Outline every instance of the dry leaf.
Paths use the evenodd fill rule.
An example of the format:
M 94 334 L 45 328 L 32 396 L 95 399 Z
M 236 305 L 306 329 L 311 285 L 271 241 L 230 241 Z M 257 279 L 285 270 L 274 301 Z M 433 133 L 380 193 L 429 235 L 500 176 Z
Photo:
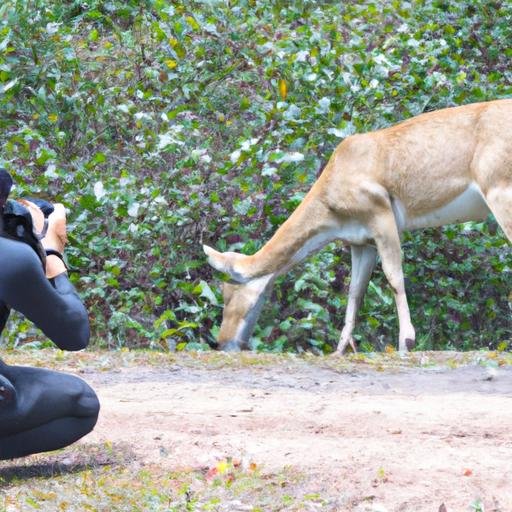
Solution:
M 287 94 L 287 90 L 288 90 L 286 81 L 284 79 L 280 79 L 279 82 L 279 91 L 281 98 L 283 101 L 286 100 Z

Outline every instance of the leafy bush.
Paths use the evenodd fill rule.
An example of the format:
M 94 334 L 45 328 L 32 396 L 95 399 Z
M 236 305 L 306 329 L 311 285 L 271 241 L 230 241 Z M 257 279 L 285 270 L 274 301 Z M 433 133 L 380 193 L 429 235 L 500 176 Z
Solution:
M 0 162 L 16 176 L 18 194 L 39 195 L 63 202 L 70 210 L 69 261 L 73 278 L 90 310 L 95 344 L 110 347 L 200 348 L 212 340 L 222 317 L 221 299 L 200 249 L 202 241 L 248 253 L 257 250 L 301 200 L 338 142 L 350 133 L 375 129 L 427 110 L 510 95 L 512 15 L 505 2 L 469 1 L 354 2 L 254 0 L 150 1 L 4 1 L 0 9 Z M 510 336 L 508 248 L 501 233 L 490 233 L 494 225 L 470 224 L 408 235 L 404 245 L 411 308 L 422 348 L 453 348 L 494 347 Z M 343 318 L 350 269 L 347 250 L 333 245 L 279 282 L 254 335 L 262 350 L 330 350 L 336 342 Z M 396 338 L 395 308 L 381 274 L 376 274 L 364 303 L 359 334 L 364 348 L 382 347 Z M 11 322 L 5 342 L 12 345 L 41 339 L 22 318 Z

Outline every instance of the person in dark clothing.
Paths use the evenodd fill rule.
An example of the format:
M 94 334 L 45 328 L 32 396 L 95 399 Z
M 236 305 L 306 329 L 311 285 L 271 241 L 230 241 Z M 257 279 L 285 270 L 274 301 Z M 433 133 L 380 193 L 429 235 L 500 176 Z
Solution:
M 0 358 L 0 460 L 15 458 L 65 447 L 89 433 L 95 426 L 99 411 L 99 402 L 95 393 L 84 381 L 74 376 L 45 369 L 6 365 Z M 47 232 L 40 242 L 46 253 L 45 269 L 40 258 L 29 244 L 7 236 L 1 224 L 0 237 L 0 331 L 4 327 L 11 308 L 20 312 L 33 322 L 61 349 L 75 351 L 86 347 L 89 340 L 89 324 L 86 310 L 69 280 L 62 256 L 66 239 L 65 208 L 61 205 L 54 205 L 54 210 L 47 220 Z M 45 223 L 41 209 L 32 202 L 24 201 L 23 205 L 30 212 L 35 232 L 41 232 Z M 12 182 L 5 171 L 0 170 L 0 211 L 3 211 Z

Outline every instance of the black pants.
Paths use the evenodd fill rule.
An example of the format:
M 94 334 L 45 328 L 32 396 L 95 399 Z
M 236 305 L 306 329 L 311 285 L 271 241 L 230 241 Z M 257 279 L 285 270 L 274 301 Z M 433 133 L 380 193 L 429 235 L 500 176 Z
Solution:
M 9 459 L 62 448 L 76 441 L 91 431 L 96 423 L 99 411 L 99 401 L 93 390 L 82 380 L 74 376 L 44 369 L 6 365 L 0 359 L 0 459 Z

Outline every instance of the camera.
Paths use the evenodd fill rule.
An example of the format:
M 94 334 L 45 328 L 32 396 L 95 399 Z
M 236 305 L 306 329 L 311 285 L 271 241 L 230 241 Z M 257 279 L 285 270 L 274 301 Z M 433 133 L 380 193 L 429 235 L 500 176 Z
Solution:
M 46 234 L 48 226 L 48 217 L 54 210 L 53 204 L 41 199 L 27 198 L 26 200 L 31 202 L 40 208 L 44 216 L 44 225 L 43 229 L 40 233 L 36 233 L 34 229 L 32 216 L 30 212 L 24 205 L 17 201 L 7 199 L 9 193 L 12 186 L 12 178 L 4 169 L 0 169 L 0 197 L 1 215 L 3 227 L 2 235 L 26 243 L 35 251 L 42 263 L 44 269 L 46 260 L 46 253 L 40 241 Z

